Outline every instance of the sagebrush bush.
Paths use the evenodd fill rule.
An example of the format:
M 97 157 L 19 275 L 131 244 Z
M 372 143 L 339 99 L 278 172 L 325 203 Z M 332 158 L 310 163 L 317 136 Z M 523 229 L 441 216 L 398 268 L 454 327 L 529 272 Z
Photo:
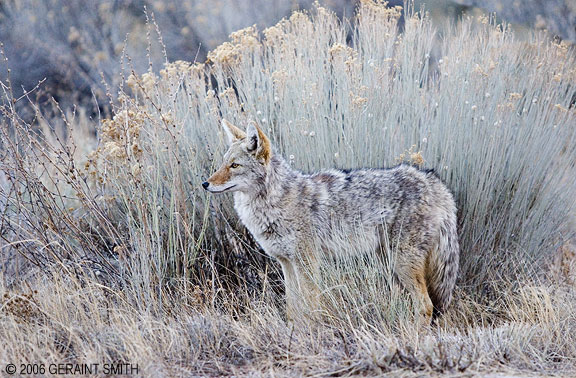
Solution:
M 444 316 L 443 331 L 420 338 L 403 314 L 402 298 L 384 293 L 375 276 L 385 263 L 370 261 L 345 262 L 337 267 L 359 268 L 333 270 L 334 277 L 352 278 L 346 282 L 326 281 L 326 314 L 337 319 L 296 332 L 294 344 L 301 355 L 299 373 L 343 368 L 339 360 L 361 361 L 340 371 L 381 373 L 397 368 L 439 371 L 461 369 L 487 361 L 504 361 L 515 367 L 555 367 L 574 359 L 572 305 L 558 298 L 571 298 L 572 293 L 552 295 L 543 279 L 550 264 L 570 237 L 575 202 L 576 112 L 574 108 L 576 59 L 571 48 L 536 35 L 520 43 L 508 29 L 487 19 L 465 19 L 439 42 L 427 16 L 408 15 L 399 33 L 400 9 L 362 0 L 354 20 L 347 24 L 320 6 L 310 14 L 299 12 L 260 33 L 254 26 L 232 33 L 228 41 L 209 53 L 206 64 L 179 61 L 166 64 L 159 74 L 128 72 L 112 118 L 101 121 L 93 148 L 73 125 L 88 121 L 80 115 L 63 116 L 64 132 L 30 127 L 17 116 L 9 90 L 4 90 L 0 200 L 4 253 L 18 253 L 47 273 L 73 280 L 75 287 L 95 287 L 109 294 L 119 317 L 102 323 L 136 325 L 142 312 L 144 325 L 156 318 L 166 333 L 155 343 L 147 339 L 128 345 L 110 341 L 114 352 L 97 350 L 101 344 L 90 344 L 85 353 L 107 357 L 116 353 L 129 357 L 149 342 L 159 349 L 182 337 L 197 336 L 192 355 L 181 349 L 157 358 L 191 359 L 194 373 L 237 372 L 202 364 L 220 357 L 224 367 L 263 363 L 266 371 L 290 367 L 292 332 L 279 319 L 276 290 L 280 278 L 274 264 L 258 248 L 236 217 L 230 196 L 210 197 L 199 185 L 217 167 L 226 148 L 220 125 L 222 117 L 242 126 L 255 119 L 278 150 L 295 168 L 307 171 L 330 167 L 346 168 L 391 166 L 404 161 L 435 170 L 454 192 L 459 210 L 461 270 L 454 307 Z M 306 371 L 310 350 L 321 350 L 325 358 Z M 259 335 L 278 342 L 271 352 L 253 335 Z M 186 318 L 187 311 L 203 311 L 202 320 Z M 4 338 L 15 339 L 15 327 L 11 327 Z M 93 293 L 87 289 L 85 301 L 91 303 Z M 185 324 L 192 329 L 172 328 L 173 324 Z M 336 359 L 327 345 L 333 345 L 338 350 Z M 228 346 L 220 356 L 220 342 Z M 555 335 L 565 337 L 554 345 Z M 77 335 L 76 329 L 61 332 Z M 483 328 L 493 322 L 498 328 Z
M 125 197 L 121 214 L 147 203 L 166 219 L 147 248 L 158 247 L 159 256 L 173 256 L 172 264 L 184 263 L 183 251 L 203 240 L 205 248 L 226 254 L 232 239 L 239 249 L 247 240 L 232 210 L 230 198 L 208 198 L 198 185 L 219 161 L 225 147 L 218 124 L 222 116 L 239 124 L 255 119 L 267 131 L 276 147 L 295 167 L 307 171 L 333 166 L 344 168 L 392 166 L 408 151 L 420 157 L 422 166 L 433 168 L 456 194 L 461 228 L 462 268 L 460 283 L 476 294 L 487 284 L 504 278 L 535 277 L 568 237 L 567 223 L 574 205 L 575 115 L 573 107 L 574 56 L 567 45 L 548 42 L 536 36 L 530 42 L 517 42 L 505 26 L 492 25 L 489 20 L 464 20 L 454 33 L 445 37 L 437 54 L 434 49 L 434 31 L 427 18 L 415 16 L 408 19 L 401 35 L 396 30 L 401 11 L 366 2 L 359 9 L 356 22 L 349 30 L 331 13 L 319 7 L 314 14 L 299 13 L 260 34 L 253 27 L 233 33 L 230 41 L 208 54 L 209 64 L 170 63 L 157 77 L 151 73 L 129 79 L 135 95 L 126 99 L 114 120 L 105 122 L 99 156 L 108 174 L 119 173 L 102 188 Z M 166 254 L 166 244 L 178 236 L 170 234 L 186 223 L 189 234 L 180 229 L 178 238 L 193 237 Z M 115 128 L 125 139 L 108 141 L 110 131 Z M 130 229 L 154 222 L 137 218 Z M 140 213 L 140 217 L 155 216 L 150 211 Z M 126 242 L 129 246 L 139 239 L 130 238 Z M 140 193 L 149 195 L 144 201 L 138 197 Z M 215 230 L 222 231 L 224 236 L 215 237 Z

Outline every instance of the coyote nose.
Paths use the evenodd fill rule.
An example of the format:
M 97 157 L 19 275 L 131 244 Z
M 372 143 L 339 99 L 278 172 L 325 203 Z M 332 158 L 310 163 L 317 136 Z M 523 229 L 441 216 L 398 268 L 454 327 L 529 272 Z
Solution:
M 207 189 L 210 184 L 208 183 L 210 182 L 203 182 L 202 185 L 203 188 L 206 189 Z

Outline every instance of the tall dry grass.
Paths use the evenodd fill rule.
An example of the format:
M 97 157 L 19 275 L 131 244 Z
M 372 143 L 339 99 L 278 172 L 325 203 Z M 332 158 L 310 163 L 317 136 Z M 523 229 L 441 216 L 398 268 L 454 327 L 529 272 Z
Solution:
M 399 10 L 364 0 L 350 24 L 341 22 L 321 6 L 311 13 L 297 13 L 260 33 L 252 27 L 231 34 L 230 40 L 209 53 L 207 64 L 169 63 L 158 73 L 125 72 L 124 90 L 113 105 L 115 117 L 101 121 L 96 138 L 81 133 L 92 124 L 83 114 L 62 112 L 60 126 L 37 110 L 37 128 L 20 119 L 6 77 L 4 83 L 0 200 L 4 285 L 0 316 L 6 324 L 0 334 L 7 348 L 0 352 L 0 363 L 123 361 L 142 364 L 145 374 L 245 374 L 252 370 L 265 374 L 357 374 L 507 371 L 541 371 L 565 373 L 574 371 L 576 325 L 573 286 L 548 278 L 552 261 L 562 261 L 573 230 L 575 192 L 574 177 L 576 114 L 574 107 L 575 55 L 570 48 L 535 34 L 529 42 L 518 42 L 510 31 L 485 19 L 464 19 L 439 41 L 427 17 L 408 15 L 401 34 L 398 30 Z M 408 159 L 435 170 L 455 193 L 459 209 L 462 263 L 455 303 L 435 327 L 420 333 L 413 324 L 405 294 L 380 280 L 387 263 L 374 257 L 331 262 L 321 277 L 325 304 L 323 318 L 296 326 L 283 320 L 281 278 L 275 265 L 259 249 L 236 218 L 230 196 L 210 197 L 198 186 L 217 164 L 226 147 L 218 125 L 222 116 L 241 125 L 256 119 L 270 136 L 278 151 L 296 168 L 309 171 L 325 167 L 383 167 Z

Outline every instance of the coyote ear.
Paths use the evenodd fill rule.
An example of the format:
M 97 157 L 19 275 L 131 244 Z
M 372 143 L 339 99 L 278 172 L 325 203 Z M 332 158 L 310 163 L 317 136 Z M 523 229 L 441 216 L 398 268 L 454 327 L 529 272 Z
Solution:
M 225 119 L 222 119 L 222 126 L 227 136 L 228 144 L 231 144 L 246 137 L 246 134 L 240 129 Z
M 269 139 L 267 137 L 258 126 L 256 123 L 252 122 L 248 125 L 246 132 L 247 135 L 246 140 L 246 146 L 247 150 L 255 155 L 257 159 L 264 161 L 264 163 L 268 163 L 270 159 L 271 155 L 271 147 Z

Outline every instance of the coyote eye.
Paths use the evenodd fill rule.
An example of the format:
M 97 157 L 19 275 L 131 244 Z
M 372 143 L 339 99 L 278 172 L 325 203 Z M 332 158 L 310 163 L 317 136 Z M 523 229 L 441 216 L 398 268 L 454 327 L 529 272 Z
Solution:
M 236 168 L 240 167 L 240 165 L 236 163 L 232 163 L 230 166 L 230 168 Z

